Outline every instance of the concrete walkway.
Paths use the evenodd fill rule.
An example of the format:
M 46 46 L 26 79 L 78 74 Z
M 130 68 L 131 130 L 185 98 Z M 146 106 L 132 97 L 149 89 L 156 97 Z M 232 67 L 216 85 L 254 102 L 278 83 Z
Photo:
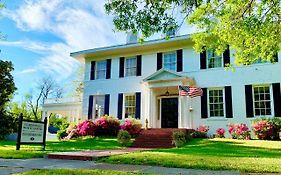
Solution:
M 134 172 L 153 173 L 167 175 L 179 174 L 182 175 L 238 175 L 241 174 L 237 171 L 221 171 L 199 170 L 190 169 L 176 168 L 170 168 L 154 166 L 134 165 L 107 164 L 101 163 L 97 163 L 93 161 L 87 161 L 67 160 L 45 159 L 5 159 L 0 159 L 0 175 L 9 175 L 9 174 L 25 172 L 30 171 L 34 169 L 93 169 L 110 170 L 125 171 Z

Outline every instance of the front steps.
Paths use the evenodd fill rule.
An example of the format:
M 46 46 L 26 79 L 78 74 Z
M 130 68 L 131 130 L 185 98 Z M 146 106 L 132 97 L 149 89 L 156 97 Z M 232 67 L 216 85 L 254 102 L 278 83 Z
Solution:
M 138 148 L 170 148 L 175 146 L 172 143 L 172 133 L 175 131 L 182 131 L 188 133 L 194 131 L 191 129 L 187 129 L 169 128 L 161 128 L 157 129 L 152 128 L 154 129 L 142 130 L 141 133 L 136 138 L 134 144 L 133 142 L 133 147 Z

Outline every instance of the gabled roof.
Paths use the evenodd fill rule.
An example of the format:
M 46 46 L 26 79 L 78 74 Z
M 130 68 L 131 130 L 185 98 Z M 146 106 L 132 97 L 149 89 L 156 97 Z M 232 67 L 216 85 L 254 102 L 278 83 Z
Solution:
M 161 68 L 163 69 L 161 69 L 144 79 L 143 78 L 143 82 L 161 81 L 165 81 L 173 79 L 180 79 L 187 78 L 187 77 L 172 71 L 165 69 Z

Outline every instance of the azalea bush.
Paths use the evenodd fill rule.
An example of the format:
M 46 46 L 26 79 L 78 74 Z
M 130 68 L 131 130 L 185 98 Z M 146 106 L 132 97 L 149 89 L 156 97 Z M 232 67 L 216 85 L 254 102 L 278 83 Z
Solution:
M 180 147 L 184 146 L 185 145 L 187 141 L 186 138 L 186 134 L 182 131 L 175 131 L 174 133 L 173 131 L 172 138 L 172 144 L 174 144 L 177 148 Z
M 258 121 L 253 124 L 252 127 L 254 132 L 258 139 L 265 140 L 273 139 L 273 123 L 265 120 L 261 120 L 263 121 Z
M 223 128 L 219 128 L 216 130 L 216 134 L 214 136 L 217 138 L 225 138 L 225 129 Z
M 83 136 L 92 135 L 92 137 L 95 133 L 95 128 L 96 130 L 94 122 L 91 120 L 86 120 L 82 122 L 77 125 L 77 129 L 79 134 L 79 136 Z
M 124 123 L 121 125 L 121 129 L 124 130 L 128 131 L 129 133 L 132 137 L 136 137 L 140 132 L 142 127 L 142 125 L 138 120 L 131 118 L 127 118 L 129 119 L 126 119 Z
M 255 119 L 253 122 L 252 127 L 254 132 L 258 139 L 267 140 L 278 140 L 280 139 L 279 134 L 281 127 L 281 119 L 277 118 L 262 118 L 260 119 Z
M 238 124 L 229 124 L 228 127 L 228 131 L 231 135 L 233 139 L 244 139 L 248 140 L 251 139 L 250 132 L 250 131 L 247 125 L 242 123 Z
M 209 130 L 209 126 L 205 125 L 201 125 L 192 133 L 192 137 L 195 138 L 207 138 L 207 134 Z
M 118 132 L 120 129 L 120 122 L 116 117 L 110 116 L 104 116 L 100 118 L 95 120 L 94 125 L 95 123 L 95 136 L 116 136 Z

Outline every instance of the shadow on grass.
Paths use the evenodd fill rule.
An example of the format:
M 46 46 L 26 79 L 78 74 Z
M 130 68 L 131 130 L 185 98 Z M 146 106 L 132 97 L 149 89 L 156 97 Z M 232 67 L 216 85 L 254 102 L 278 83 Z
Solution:
M 281 157 L 281 148 L 279 149 L 275 149 L 265 148 L 250 146 L 246 146 L 241 143 L 233 141 L 219 141 L 204 139 L 194 139 L 185 146 L 181 148 L 164 149 L 152 150 L 155 152 L 162 152 L 180 154 L 186 154 L 210 156 L 214 156 L 235 157 L 263 157 L 267 158 L 272 157 Z

